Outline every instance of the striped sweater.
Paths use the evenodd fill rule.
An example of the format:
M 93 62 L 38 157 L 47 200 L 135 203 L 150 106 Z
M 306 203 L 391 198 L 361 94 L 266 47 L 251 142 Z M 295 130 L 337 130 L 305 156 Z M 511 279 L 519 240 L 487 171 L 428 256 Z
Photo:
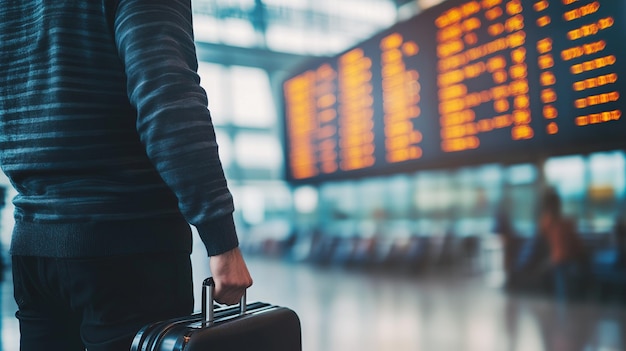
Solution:
M 218 148 L 204 90 L 200 87 L 193 39 L 190 0 L 2 0 L 0 8 L 0 164 L 19 194 L 14 199 L 16 221 L 11 248 L 12 254 L 58 257 L 82 257 L 191 249 L 190 223 L 196 227 L 211 256 L 238 246 L 232 215 L 233 204 L 218 156 Z

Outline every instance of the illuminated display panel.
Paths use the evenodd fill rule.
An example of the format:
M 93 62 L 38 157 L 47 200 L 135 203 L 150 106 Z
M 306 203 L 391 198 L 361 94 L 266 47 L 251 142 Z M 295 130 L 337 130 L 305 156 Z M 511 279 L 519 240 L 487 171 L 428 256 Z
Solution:
M 622 97 L 625 91 L 626 67 L 626 49 L 624 41 L 626 37 L 626 7 L 624 1 L 559 0 L 555 1 L 536 1 L 528 15 L 529 21 L 538 29 L 529 45 L 528 50 L 532 51 L 537 71 L 533 76 L 531 99 L 533 103 L 532 114 L 537 120 L 537 126 L 545 137 L 539 146 L 556 153 L 575 152 L 598 149 L 623 148 L 626 121 L 621 118 L 625 108 L 626 96 Z
M 532 139 L 536 136 L 531 123 L 528 71 L 528 58 L 525 46 L 527 39 L 526 25 L 521 1 L 470 1 L 451 8 L 435 18 L 437 34 L 437 73 L 438 109 L 441 131 L 441 150 L 445 153 L 458 153 L 463 151 L 499 148 L 502 144 Z
M 284 83 L 285 139 L 288 181 L 310 182 L 394 173 L 434 167 L 452 167 L 483 162 L 504 162 L 527 161 L 540 156 L 617 148 L 622 148 L 626 125 L 622 118 L 626 51 L 624 47 L 626 5 L 621 1 L 565 0 L 493 0 L 459 1 L 449 0 L 358 45 L 337 56 L 312 63 L 289 77 Z

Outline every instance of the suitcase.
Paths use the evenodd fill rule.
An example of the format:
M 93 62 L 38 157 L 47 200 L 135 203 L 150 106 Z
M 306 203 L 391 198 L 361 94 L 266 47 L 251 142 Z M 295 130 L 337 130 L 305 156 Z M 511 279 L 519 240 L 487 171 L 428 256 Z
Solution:
M 202 290 L 202 312 L 179 318 L 156 322 L 145 326 L 136 334 L 130 351 L 220 351 L 224 350 L 235 351 L 251 350 L 258 351 L 301 351 L 301 330 L 299 317 L 292 309 L 263 302 L 246 303 L 245 293 L 239 306 L 214 308 L 213 300 L 214 280 L 208 277 L 203 283 Z

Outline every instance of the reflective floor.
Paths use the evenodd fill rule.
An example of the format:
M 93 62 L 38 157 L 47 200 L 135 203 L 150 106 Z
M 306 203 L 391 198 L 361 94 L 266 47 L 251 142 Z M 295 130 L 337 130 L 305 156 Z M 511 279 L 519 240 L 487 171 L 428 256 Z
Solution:
M 592 350 L 611 351 L 626 350 L 626 306 L 611 302 L 578 303 L 568 306 L 559 306 L 546 297 L 512 297 L 485 283 L 485 279 L 478 274 L 458 273 L 444 277 L 433 274 L 414 276 L 349 269 L 316 267 L 302 263 L 291 263 L 269 258 L 247 257 L 256 284 L 249 290 L 249 301 L 261 300 L 290 307 L 300 314 L 303 337 L 303 350 L 308 351 L 384 351 L 389 350 L 460 351 L 547 351 Z M 15 307 L 12 297 L 11 281 L 7 277 L 0 286 L 2 293 L 1 346 L 4 351 L 18 351 L 18 327 L 14 317 Z M 193 258 L 197 282 L 209 273 L 206 260 L 199 249 Z

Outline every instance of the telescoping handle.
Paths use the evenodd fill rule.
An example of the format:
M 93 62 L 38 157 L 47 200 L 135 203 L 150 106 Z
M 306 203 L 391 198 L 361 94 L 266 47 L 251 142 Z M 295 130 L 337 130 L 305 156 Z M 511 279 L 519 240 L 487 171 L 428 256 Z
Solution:
M 214 321 L 214 297 L 215 283 L 213 277 L 209 277 L 203 281 L 202 288 L 202 313 L 205 324 L 212 324 Z M 245 291 L 242 297 L 241 297 L 239 309 L 239 314 L 242 315 L 246 313 L 246 293 Z

